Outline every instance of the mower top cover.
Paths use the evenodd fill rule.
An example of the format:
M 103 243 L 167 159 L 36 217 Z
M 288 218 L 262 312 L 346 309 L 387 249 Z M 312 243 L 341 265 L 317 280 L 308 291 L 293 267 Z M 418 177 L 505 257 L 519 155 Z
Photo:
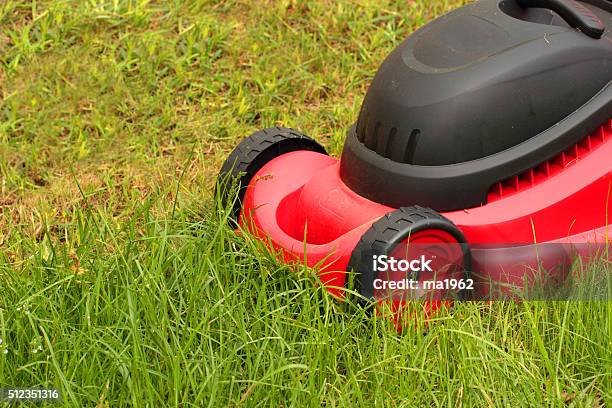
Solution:
M 523 172 L 556 155 L 585 137 L 612 115 L 612 2 L 605 0 L 483 0 L 458 9 L 419 29 L 392 52 L 379 69 L 365 97 L 357 123 L 349 132 L 342 155 L 340 174 L 346 185 L 359 194 L 374 201 L 393 207 L 416 203 L 440 211 L 449 211 L 486 204 L 488 190 L 495 182 Z

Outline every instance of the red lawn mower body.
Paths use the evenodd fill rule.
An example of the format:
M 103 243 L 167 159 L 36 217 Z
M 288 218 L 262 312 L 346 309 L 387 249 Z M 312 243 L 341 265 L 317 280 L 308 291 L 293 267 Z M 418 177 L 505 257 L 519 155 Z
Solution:
M 612 226 L 608 224 L 611 215 L 612 151 L 612 120 L 601 127 L 583 143 L 544 163 L 542 168 L 550 174 L 531 172 L 498 183 L 491 190 L 488 203 L 480 207 L 441 213 L 459 227 L 472 247 L 472 265 L 476 272 L 494 281 L 520 286 L 535 261 L 538 244 L 553 243 L 572 244 L 583 255 L 594 256 L 609 242 Z M 287 261 L 301 261 L 312 267 L 320 267 L 321 279 L 334 295 L 342 296 L 346 281 L 346 271 L 349 259 L 360 238 L 373 223 L 395 209 L 367 199 L 355 193 L 344 184 L 339 175 L 339 160 L 320 153 L 308 151 L 295 151 L 279 156 L 268 163 L 256 173 L 246 190 L 240 223 L 283 254 Z M 482 252 L 499 253 L 499 248 L 516 248 L 508 254 L 483 264 L 473 259 L 479 244 Z M 488 292 L 488 279 L 477 283 L 478 296 L 486 296 Z M 556 253 L 553 263 L 559 259 Z
M 604 0 L 567 1 L 549 0 L 481 0 L 456 10 L 419 29 L 389 55 L 374 78 L 361 107 L 357 122 L 348 132 L 341 158 L 328 157 L 324 148 L 309 137 L 290 129 L 270 128 L 257 132 L 240 143 L 223 165 L 218 182 L 223 202 L 233 207 L 233 219 L 281 253 L 286 261 L 299 261 L 319 268 L 321 280 L 332 293 L 342 298 L 347 282 L 347 271 L 357 272 L 357 289 L 366 299 L 379 298 L 376 266 L 371 263 L 376 256 L 397 253 L 399 245 L 438 245 L 436 266 L 449 276 L 470 276 L 475 282 L 473 295 L 484 299 L 500 287 L 521 287 L 540 278 L 563 280 L 575 256 L 608 256 L 612 179 L 612 34 L 612 3 Z M 238 196 L 230 194 L 230 184 L 238 182 Z

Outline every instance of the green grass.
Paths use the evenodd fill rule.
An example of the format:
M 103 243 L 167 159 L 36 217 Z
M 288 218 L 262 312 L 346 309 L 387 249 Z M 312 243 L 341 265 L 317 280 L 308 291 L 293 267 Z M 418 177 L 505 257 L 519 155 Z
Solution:
M 413 30 L 462 1 L 343 1 L 225 2 L 183 1 L 37 1 L 5 0 L 0 3 L 0 207 L 0 385 L 57 387 L 62 392 L 64 406 L 412 406 L 554 406 L 599 407 L 612 405 L 612 316 L 609 302 L 463 303 L 426 326 L 409 329 L 400 335 L 383 319 L 373 318 L 337 302 L 316 284 L 316 271 L 283 266 L 247 235 L 237 236 L 227 228 L 210 195 L 220 163 L 239 139 L 260 128 L 275 125 L 295 127 L 323 142 L 332 154 L 338 154 L 347 128 L 354 121 L 368 83 L 384 56 Z

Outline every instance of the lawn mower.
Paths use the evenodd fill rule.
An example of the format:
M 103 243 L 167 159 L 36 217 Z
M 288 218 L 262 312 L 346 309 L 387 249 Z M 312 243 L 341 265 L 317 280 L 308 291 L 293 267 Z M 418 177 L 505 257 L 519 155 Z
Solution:
M 437 302 L 449 295 L 462 297 L 469 289 L 475 298 L 486 298 L 494 293 L 508 294 L 507 288 L 522 288 L 538 279 L 564 280 L 575 255 L 590 256 L 607 249 L 609 240 L 612 161 L 612 2 L 605 0 L 483 0 L 458 8 L 417 30 L 387 57 L 371 82 L 355 124 L 348 131 L 340 160 L 329 156 L 319 143 L 298 131 L 277 127 L 261 130 L 244 139 L 227 158 L 219 173 L 218 190 L 223 202 L 232 209 L 231 218 L 280 253 L 285 261 L 300 261 L 319 268 L 321 281 L 331 293 L 342 298 L 351 278 L 361 300 L 393 299 L 393 303 L 430 297 Z

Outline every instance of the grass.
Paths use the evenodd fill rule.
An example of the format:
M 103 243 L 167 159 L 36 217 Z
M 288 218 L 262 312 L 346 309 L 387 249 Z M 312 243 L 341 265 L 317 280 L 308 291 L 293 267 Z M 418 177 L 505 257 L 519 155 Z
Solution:
M 476 406 L 554 406 L 599 407 L 612 405 L 612 318 L 609 302 L 464 303 L 426 327 L 417 327 L 400 335 L 384 320 L 372 318 L 336 302 L 316 284 L 315 270 L 282 266 L 247 235 L 235 236 L 210 198 L 215 176 L 223 159 L 242 136 L 266 126 L 281 125 L 297 128 L 322 141 L 333 155 L 339 153 L 347 127 L 353 122 L 370 79 L 386 54 L 413 30 L 461 1 L 260 2 L 152 1 L 37 1 L 5 0 L 0 3 L 0 207 L 0 385 L 56 387 L 62 391 L 64 406 Z

